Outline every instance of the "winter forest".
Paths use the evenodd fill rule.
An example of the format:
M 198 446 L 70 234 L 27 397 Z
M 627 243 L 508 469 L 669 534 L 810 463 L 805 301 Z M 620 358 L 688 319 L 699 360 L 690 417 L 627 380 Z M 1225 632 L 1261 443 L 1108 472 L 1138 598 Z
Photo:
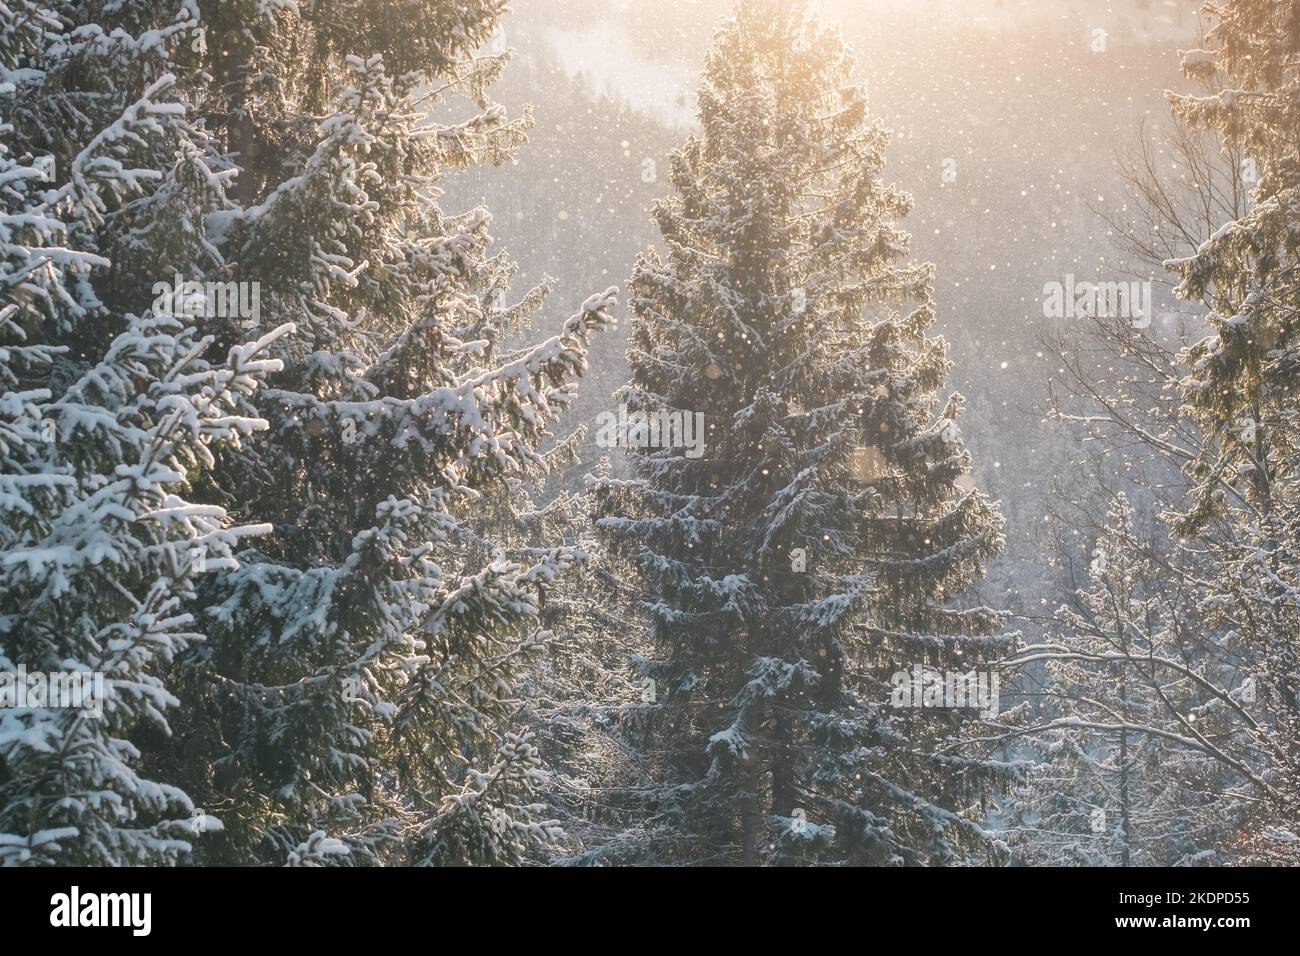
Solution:
M 195 0 L 0 0 L 0 866 L 711 866 L 1220 867 L 1300 865 L 1300 0 Z

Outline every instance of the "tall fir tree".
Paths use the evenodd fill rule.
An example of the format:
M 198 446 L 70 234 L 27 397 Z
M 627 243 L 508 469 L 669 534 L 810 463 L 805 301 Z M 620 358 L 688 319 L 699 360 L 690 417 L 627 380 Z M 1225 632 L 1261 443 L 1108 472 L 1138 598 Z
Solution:
M 992 858 L 994 841 L 978 822 L 983 798 L 1004 782 L 1008 769 L 992 761 L 946 752 L 973 711 L 892 708 L 890 674 L 918 665 L 968 672 L 1011 646 L 999 615 L 986 607 L 953 605 L 1002 545 L 1002 519 L 969 480 L 970 460 L 954 423 L 963 403 L 955 394 L 935 413 L 949 365 L 944 341 L 931 335 L 933 267 L 904 263 L 909 237 L 896 225 L 912 204 L 907 195 L 881 181 L 887 132 L 868 120 L 864 92 L 849 83 L 852 59 L 836 31 L 817 21 L 805 0 L 741 0 L 716 35 L 698 95 L 701 129 L 671 159 L 675 195 L 653 207 L 668 253 L 642 256 L 631 280 L 633 380 L 620 397 L 635 414 L 706 417 L 703 454 L 640 434 L 637 480 L 597 482 L 598 525 L 639 568 L 659 658 L 638 665 L 656 691 L 648 707 L 652 753 L 664 754 L 644 858 L 669 862 L 945 864 Z

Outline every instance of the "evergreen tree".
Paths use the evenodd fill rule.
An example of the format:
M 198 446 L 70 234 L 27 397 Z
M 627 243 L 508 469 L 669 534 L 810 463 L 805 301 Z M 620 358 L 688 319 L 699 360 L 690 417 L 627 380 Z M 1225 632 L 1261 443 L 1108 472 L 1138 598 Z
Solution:
M 971 860 L 990 838 L 976 821 L 983 796 L 995 790 L 1006 771 L 991 761 L 942 752 L 974 711 L 892 709 L 890 675 L 918 664 L 967 672 L 1009 645 L 993 610 L 952 605 L 1002 545 L 1001 517 L 968 479 L 970 461 L 956 428 L 960 396 L 935 409 L 949 368 L 944 341 L 931 336 L 933 267 L 904 264 L 908 238 L 895 223 L 910 210 L 910 197 L 880 180 L 887 133 L 869 122 L 862 88 L 848 85 L 851 59 L 837 33 L 817 21 L 803 0 L 742 0 L 716 36 L 699 93 L 700 132 L 672 157 L 673 197 L 653 207 L 668 253 L 641 257 L 631 281 L 633 380 L 620 396 L 633 414 L 706 417 L 705 444 L 701 456 L 643 430 L 635 438 L 639 479 L 598 483 L 599 526 L 638 565 L 659 658 L 640 662 L 640 676 L 654 682 L 651 752 L 665 754 L 645 859 L 703 863 L 955 863 Z
M 116 3 L 44 4 L 18 0 L 0 8 L 0 261 L 0 610 L 0 847 L 0 864 L 150 864 L 174 862 L 188 854 L 193 803 L 172 781 L 143 771 L 139 736 L 167 734 L 178 701 L 164 677 L 170 664 L 202 637 L 184 606 L 204 569 L 234 568 L 239 538 L 266 529 L 240 523 L 221 506 L 199 503 L 195 492 L 221 448 L 237 448 L 266 423 L 240 411 L 278 361 L 259 357 L 288 328 L 262 334 L 256 341 L 218 348 L 183 311 L 144 308 L 134 262 L 173 256 L 178 236 L 160 225 L 194 220 L 193 198 L 171 190 L 166 169 L 212 179 L 203 132 L 186 119 L 168 68 L 168 45 L 183 28 L 189 4 L 134 4 L 132 8 L 170 7 L 171 27 L 139 33 L 138 10 Z
M 1187 372 L 1180 389 L 1189 415 L 1206 436 L 1189 471 L 1196 481 L 1191 502 L 1176 527 L 1181 534 L 1203 536 L 1220 564 L 1208 581 L 1202 608 L 1208 622 L 1227 628 L 1234 642 L 1249 648 L 1257 663 L 1256 681 L 1262 718 L 1254 729 L 1267 770 L 1257 781 L 1265 797 L 1252 842 L 1262 860 L 1296 862 L 1293 833 L 1300 824 L 1300 589 L 1300 407 L 1297 401 L 1300 366 L 1300 235 L 1295 226 L 1300 200 L 1300 81 L 1292 65 L 1300 49 L 1300 5 L 1262 0 L 1227 0 L 1209 7 L 1216 21 L 1207 35 L 1208 48 L 1184 54 L 1184 72 L 1208 82 L 1222 76 L 1222 89 L 1208 97 L 1170 96 L 1174 113 L 1193 127 L 1213 130 L 1229 149 L 1239 150 L 1255 183 L 1247 213 L 1222 225 L 1193 255 L 1171 263 L 1180 276 L 1179 295 L 1208 302 L 1210 333 L 1181 356 Z
M 194 607 L 207 639 L 177 663 L 185 727 L 169 742 L 155 741 L 152 758 L 225 830 L 201 841 L 203 862 L 319 864 L 515 862 L 533 842 L 555 836 L 533 795 L 542 776 L 536 747 L 515 721 L 519 678 L 551 640 L 536 621 L 551 582 L 578 558 L 573 548 L 536 541 L 512 550 L 476 513 L 485 496 L 509 494 L 509 482 L 546 468 L 538 446 L 584 369 L 588 334 L 607 323 L 614 290 L 592 298 L 552 337 L 534 346 L 510 348 L 510 336 L 541 307 L 547 287 L 509 299 L 510 261 L 492 253 L 487 210 L 448 215 L 438 206 L 439 182 L 449 169 L 504 160 L 523 140 L 530 118 L 513 120 L 485 94 L 507 57 L 474 55 L 492 34 L 505 0 L 454 3 L 324 0 L 311 4 L 230 0 L 197 5 L 187 44 L 174 50 L 191 111 L 204 118 L 217 175 L 196 182 L 183 167 L 168 181 L 176 191 L 207 189 L 211 198 L 190 257 L 166 270 L 257 292 L 256 314 L 206 316 L 217 342 L 234 341 L 289 321 L 298 333 L 275 346 L 283 368 L 245 410 L 270 424 L 255 442 L 224 452 L 203 489 L 208 501 L 229 503 L 271 532 L 203 582 Z M 434 121 L 432 111 L 466 100 L 473 112 L 462 122 Z

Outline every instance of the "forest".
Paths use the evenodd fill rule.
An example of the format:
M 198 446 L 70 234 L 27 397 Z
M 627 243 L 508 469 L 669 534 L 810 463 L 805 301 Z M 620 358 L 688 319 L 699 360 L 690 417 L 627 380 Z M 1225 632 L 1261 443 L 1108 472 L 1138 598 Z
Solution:
M 0 0 L 0 867 L 1253 867 L 1300 865 L 1300 0 L 213 0 Z

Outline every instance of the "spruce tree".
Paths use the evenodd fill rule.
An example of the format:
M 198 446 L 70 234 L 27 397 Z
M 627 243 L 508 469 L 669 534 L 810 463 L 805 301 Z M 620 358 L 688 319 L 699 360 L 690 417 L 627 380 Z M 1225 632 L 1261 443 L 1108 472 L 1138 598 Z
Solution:
M 195 22 L 174 53 L 190 111 L 204 119 L 217 174 L 203 181 L 177 170 L 175 190 L 209 190 L 211 207 L 196 225 L 200 241 L 179 271 L 186 278 L 257 290 L 257 315 L 210 314 L 208 324 L 218 343 L 236 342 L 287 322 L 297 330 L 274 347 L 283 368 L 245 410 L 270 424 L 255 442 L 221 453 L 203 494 L 270 529 L 266 536 L 205 579 L 193 606 L 206 640 L 179 659 L 175 673 L 185 724 L 172 741 L 154 741 L 151 756 L 223 829 L 198 839 L 200 862 L 357 865 L 380 863 L 509 863 L 554 834 L 534 796 L 542 776 L 537 748 L 516 719 L 515 687 L 551 639 L 536 623 L 547 588 L 579 558 L 574 549 L 542 540 L 496 539 L 480 508 L 547 464 L 539 446 L 584 369 L 588 334 L 608 323 L 614 290 L 593 297 L 540 344 L 513 348 L 510 337 L 540 310 L 547 287 L 509 298 L 510 261 L 493 251 L 487 209 L 448 214 L 439 207 L 440 179 L 458 167 L 508 160 L 531 120 L 510 118 L 486 93 L 508 56 L 475 54 L 493 33 L 505 0 L 451 4 L 386 0 L 320 0 L 314 4 L 227 0 L 194 6 Z M 464 120 L 444 120 L 459 104 L 469 104 Z
M 977 822 L 983 797 L 996 789 L 1005 772 L 991 761 L 946 752 L 973 711 L 892 709 L 890 675 L 917 665 L 968 672 L 1002 652 L 1001 617 L 986 607 L 955 604 L 1002 545 L 1002 518 L 969 480 L 970 460 L 956 427 L 961 397 L 937 404 L 949 367 L 944 340 L 933 336 L 933 268 L 905 262 L 909 238 L 898 226 L 912 200 L 881 180 L 887 132 L 868 118 L 864 92 L 849 83 L 852 59 L 836 31 L 817 21 L 804 0 L 742 0 L 716 35 L 699 92 L 700 131 L 672 156 L 673 196 L 653 208 L 668 253 L 639 258 L 630 286 L 633 379 L 620 396 L 633 414 L 706 417 L 704 453 L 634 438 L 638 479 L 598 482 L 599 526 L 639 568 L 658 658 L 638 662 L 640 677 L 653 683 L 648 754 L 663 755 L 643 860 L 699 863 L 954 863 L 987 858 L 991 837 Z
M 1300 380 L 1300 233 L 1295 226 L 1300 199 L 1300 82 L 1293 65 L 1300 48 L 1300 5 L 1262 0 L 1230 0 L 1212 7 L 1215 22 L 1206 39 L 1208 49 L 1185 53 L 1182 65 L 1187 75 L 1223 86 L 1210 96 L 1171 95 L 1172 110 L 1192 127 L 1213 130 L 1228 148 L 1244 155 L 1254 184 L 1247 213 L 1222 225 L 1193 255 L 1169 263 L 1180 276 L 1178 295 L 1208 302 L 1210 333 L 1179 357 L 1187 372 L 1179 388 L 1189 416 L 1206 436 L 1188 470 L 1195 481 L 1192 499 L 1175 527 L 1180 534 L 1200 536 L 1215 553 L 1220 567 L 1208 582 L 1202 612 L 1256 659 L 1260 720 L 1251 726 L 1267 770 L 1256 782 L 1265 798 L 1250 844 L 1260 860 L 1296 862 L 1293 833 L 1300 819 L 1300 577 L 1300 405 L 1296 383 Z
M 166 228 L 202 217 L 202 201 L 173 187 L 175 172 L 213 179 L 204 132 L 187 118 L 169 69 L 169 46 L 185 28 L 185 4 L 44 4 L 18 0 L 0 9 L 0 299 L 0 678 L 0 864 L 136 865 L 176 862 L 187 857 L 194 805 L 182 788 L 147 766 L 139 745 L 142 736 L 166 737 L 178 710 L 168 666 L 203 637 L 186 607 L 204 570 L 232 569 L 240 538 L 266 529 L 245 524 L 197 492 L 221 448 L 236 449 L 266 423 L 241 411 L 278 362 L 261 356 L 289 328 L 263 332 L 254 341 L 218 346 L 184 310 L 148 307 L 150 288 L 132 268 L 141 260 L 163 264 L 186 251 L 180 230 Z M 66 696 L 32 697 L 34 674 L 60 684 Z M 160 30 L 141 32 L 140 12 L 170 7 Z M 81 698 L 65 689 L 88 677 Z

